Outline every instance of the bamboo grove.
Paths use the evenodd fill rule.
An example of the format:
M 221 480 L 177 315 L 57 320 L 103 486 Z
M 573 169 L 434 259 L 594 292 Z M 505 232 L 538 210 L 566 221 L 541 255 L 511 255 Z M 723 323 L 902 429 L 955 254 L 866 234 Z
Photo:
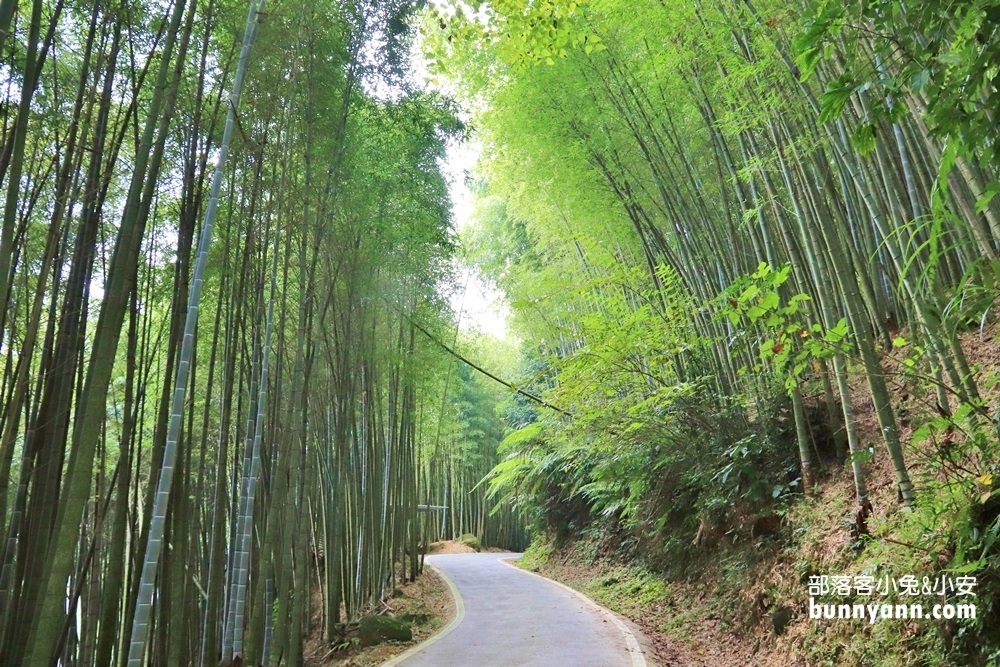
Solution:
M 456 335 L 450 307 L 437 290 L 451 279 L 453 247 L 447 187 L 438 165 L 446 143 L 463 131 L 448 100 L 416 90 L 406 79 L 412 2 L 171 1 L 4 1 L 0 9 L 2 227 L 0 231 L 0 528 L 0 665 L 133 665 L 302 664 L 305 637 L 317 637 L 324 654 L 343 637 L 343 630 L 402 581 L 417 576 L 428 540 L 472 530 L 494 544 L 525 539 L 512 514 L 487 518 L 485 490 L 472 488 L 493 464 L 499 433 L 493 405 L 503 398 L 427 337 Z M 417 509 L 428 504 L 453 507 L 447 523 Z
M 872 458 L 887 461 L 900 502 L 919 502 L 921 489 L 947 482 L 971 499 L 996 466 L 994 415 L 981 393 L 990 376 L 969 364 L 959 338 L 991 321 L 994 300 L 1000 213 L 995 194 L 996 7 L 992 2 L 914 7 L 888 0 L 859 3 L 783 3 L 736 0 L 679 3 L 602 1 L 519 3 L 496 1 L 440 8 L 425 25 L 428 54 L 474 110 L 484 147 L 478 229 L 468 239 L 480 267 L 508 291 L 527 350 L 523 381 L 574 415 L 572 419 L 540 411 L 503 444 L 506 459 L 493 473 L 493 492 L 547 518 L 556 531 L 598 520 L 638 529 L 648 548 L 676 561 L 707 534 L 745 529 L 780 495 L 810 491 L 829 454 L 818 450 L 817 420 L 829 423 L 838 459 L 852 468 L 857 502 L 854 533 L 863 535 L 872 509 L 868 479 Z M 964 453 L 921 463 L 917 478 L 901 434 L 918 423 L 949 424 L 969 435 Z M 858 437 L 858 414 L 878 421 L 879 444 Z M 915 396 L 902 415 L 890 395 L 890 383 Z M 888 352 L 902 358 L 905 375 L 885 369 Z M 790 430 L 790 468 L 779 444 Z

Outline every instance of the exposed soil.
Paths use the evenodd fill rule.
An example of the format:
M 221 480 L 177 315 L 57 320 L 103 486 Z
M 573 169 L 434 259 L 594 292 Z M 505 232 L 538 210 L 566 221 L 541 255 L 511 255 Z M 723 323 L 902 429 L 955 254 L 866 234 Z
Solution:
M 429 554 L 448 554 L 475 553 L 475 550 L 462 542 L 448 540 L 450 541 L 440 541 L 429 544 Z
M 449 540 L 434 542 L 429 545 L 429 554 L 447 554 L 476 553 L 475 549 L 459 541 Z M 495 547 L 484 547 L 481 552 L 494 553 L 512 553 L 508 550 Z
M 307 641 L 305 652 L 307 667 L 372 667 L 380 665 L 430 637 L 450 622 L 455 613 L 454 600 L 444 581 L 429 567 L 425 567 L 423 572 L 415 581 L 399 587 L 394 595 L 383 604 L 381 612 L 400 618 L 409 616 L 420 620 L 411 624 L 413 635 L 412 642 L 389 642 L 370 647 L 361 647 L 351 640 L 354 633 L 350 633 L 345 647 L 330 647 L 319 637 L 312 635 Z M 319 627 L 319 623 L 314 623 L 314 627 Z

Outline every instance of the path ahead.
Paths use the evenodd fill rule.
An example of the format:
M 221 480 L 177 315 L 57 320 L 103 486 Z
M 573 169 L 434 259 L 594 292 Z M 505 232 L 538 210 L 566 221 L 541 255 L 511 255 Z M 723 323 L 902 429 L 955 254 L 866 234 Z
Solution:
M 519 555 L 507 553 L 431 555 L 427 561 L 453 582 L 461 599 L 458 622 L 398 661 L 387 664 L 403 667 L 645 667 L 645 662 L 634 638 L 623 623 L 587 600 L 550 581 L 501 562 Z

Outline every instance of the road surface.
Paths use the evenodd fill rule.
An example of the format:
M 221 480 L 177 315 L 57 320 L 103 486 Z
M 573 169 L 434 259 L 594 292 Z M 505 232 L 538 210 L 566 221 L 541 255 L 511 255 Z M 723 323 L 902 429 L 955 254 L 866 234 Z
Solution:
M 455 621 L 429 640 L 390 662 L 385 666 L 414 667 L 646 667 L 646 663 L 635 637 L 624 623 L 607 611 L 565 587 L 502 562 L 520 555 L 507 553 L 430 555 L 426 560 L 453 585 L 459 599 L 458 611 Z

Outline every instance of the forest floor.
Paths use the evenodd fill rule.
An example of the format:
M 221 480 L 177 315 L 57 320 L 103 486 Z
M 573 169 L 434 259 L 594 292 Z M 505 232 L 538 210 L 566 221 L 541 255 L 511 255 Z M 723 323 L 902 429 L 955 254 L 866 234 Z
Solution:
M 406 617 L 416 620 L 411 625 L 413 639 L 408 642 L 393 641 L 363 648 L 356 640 L 356 629 L 352 629 L 342 646 L 331 649 L 315 634 L 307 639 L 305 667 L 372 667 L 380 665 L 429 638 L 450 622 L 455 613 L 454 600 L 446 584 L 431 567 L 425 567 L 415 581 L 401 585 L 385 603 L 380 612 L 397 618 Z M 474 552 L 471 548 L 456 542 L 442 542 L 430 544 L 430 553 L 459 553 Z M 314 627 L 320 626 L 317 620 Z

